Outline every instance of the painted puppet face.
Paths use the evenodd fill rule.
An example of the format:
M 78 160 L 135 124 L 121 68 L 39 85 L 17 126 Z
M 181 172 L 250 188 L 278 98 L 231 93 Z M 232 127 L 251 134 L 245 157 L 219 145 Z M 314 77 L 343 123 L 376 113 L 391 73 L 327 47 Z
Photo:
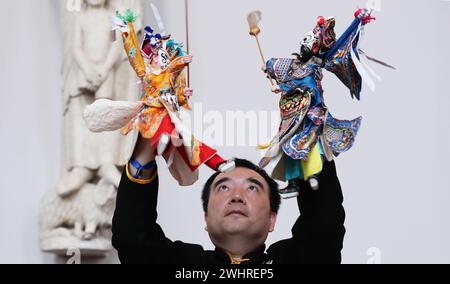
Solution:
M 336 36 L 334 32 L 335 21 L 334 17 L 330 17 L 326 20 L 322 17 L 318 17 L 317 24 L 313 31 L 308 33 L 303 39 L 300 44 L 300 54 L 304 61 L 308 61 L 312 56 L 319 56 L 328 50 L 333 46 L 336 41 Z
M 318 52 L 320 48 L 319 44 L 319 40 L 318 36 L 314 33 L 312 32 L 307 33 L 304 38 L 300 44 L 300 53 L 302 57 L 306 61 Z

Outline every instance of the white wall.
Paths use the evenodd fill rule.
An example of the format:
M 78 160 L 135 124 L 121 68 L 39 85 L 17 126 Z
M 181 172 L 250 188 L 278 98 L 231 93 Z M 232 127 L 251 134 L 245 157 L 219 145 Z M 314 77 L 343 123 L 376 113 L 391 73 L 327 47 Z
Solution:
M 60 50 L 58 32 L 59 25 L 56 6 L 49 1 L 2 1 L 1 8 L 6 17 L 7 26 L 3 31 L 2 42 L 0 46 L 1 66 L 0 86 L 1 132 L 1 151 L 3 159 L 1 170 L 0 222 L 1 226 L 0 243 L 0 263 L 39 263 L 50 260 L 39 252 L 38 245 L 37 209 L 39 200 L 46 190 L 55 184 L 59 174 L 60 148 L 60 136 L 61 98 L 59 91 Z
M 382 263 L 450 263 L 450 226 L 448 205 L 450 200 L 446 161 L 450 156 L 447 146 L 450 142 L 448 106 L 450 102 L 447 81 L 449 58 L 445 52 L 450 42 L 447 37 L 450 26 L 450 2 L 437 0 L 425 1 L 382 1 L 381 11 L 376 13 L 378 20 L 367 27 L 363 48 L 369 54 L 395 65 L 399 70 L 394 71 L 371 64 L 383 79 L 374 94 L 365 88 L 361 102 L 352 101 L 347 90 L 332 74 L 325 74 L 324 87 L 327 104 L 337 118 L 352 118 L 361 114 L 365 117 L 357 142 L 352 150 L 337 159 L 338 172 L 344 192 L 347 217 L 343 259 L 345 263 L 365 263 L 368 258 L 366 251 L 371 247 L 380 248 Z M 0 105 L 3 162 L 1 166 L 0 195 L 0 263 L 48 263 L 65 261 L 38 251 L 37 205 L 41 197 L 59 178 L 61 110 L 59 71 L 61 62 L 59 39 L 57 2 L 48 0 L 20 1 L 2 1 L 1 6 L 7 18 L 8 29 L 4 30 L 1 48 Z M 259 71 L 260 63 L 254 40 L 248 34 L 246 13 L 259 8 L 263 13 L 261 41 L 266 57 L 281 57 L 297 51 L 300 38 L 313 27 L 316 15 L 336 16 L 338 35 L 347 27 L 357 6 L 365 6 L 365 0 L 352 1 L 226 0 L 190 0 L 190 49 L 195 58 L 191 70 L 192 86 L 195 90 L 193 102 L 201 102 L 203 111 L 218 111 L 225 115 L 226 111 L 277 111 L 277 96 L 271 94 L 264 76 Z M 200 201 L 201 186 L 212 171 L 202 167 L 201 177 L 196 186 L 180 190 L 160 162 L 161 185 L 159 207 L 159 221 L 169 238 L 198 243 L 211 248 L 204 226 Z M 153 1 L 160 7 L 168 30 L 176 40 L 184 41 L 183 1 L 179 0 Z M 294 201 L 284 201 L 276 229 L 269 238 L 268 243 L 290 236 L 290 228 L 298 214 Z M 260 156 L 253 147 L 230 147 L 218 145 L 224 157 L 238 156 L 257 161 Z M 118 259 L 113 255 L 103 259 L 87 259 L 83 262 L 116 263 Z M 147 6 L 147 20 L 154 22 Z

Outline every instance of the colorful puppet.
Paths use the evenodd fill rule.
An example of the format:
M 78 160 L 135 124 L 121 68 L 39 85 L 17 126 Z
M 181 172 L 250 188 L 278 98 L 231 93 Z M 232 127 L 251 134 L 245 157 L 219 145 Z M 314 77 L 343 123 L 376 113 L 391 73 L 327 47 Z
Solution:
M 150 140 L 155 153 L 164 157 L 174 178 L 182 185 L 190 185 L 196 181 L 198 177 L 197 168 L 204 163 L 213 170 L 229 171 L 235 166 L 233 162 L 228 163 L 218 155 L 217 151 L 204 144 L 193 136 L 188 126 L 185 125 L 179 112 L 182 108 L 190 110 L 188 101 L 193 89 L 188 88 L 186 83 L 185 68 L 192 60 L 191 56 L 182 51 L 182 45 L 177 43 L 170 39 L 170 35 L 155 33 L 151 27 L 146 27 L 144 38 L 140 46 L 134 30 L 135 15 L 131 10 L 127 10 L 124 16 L 117 12 L 117 14 L 113 21 L 115 30 L 119 30 L 122 36 L 124 47 L 132 67 L 142 82 L 142 91 L 140 101 L 131 103 L 102 100 L 96 102 L 86 110 L 85 117 L 89 128 L 93 131 L 116 130 L 121 128 L 121 133 L 126 135 L 133 130 L 138 130 L 141 136 Z M 147 167 L 132 160 L 133 165 L 139 170 Z
M 309 181 L 311 188 L 317 190 L 319 186 L 317 176 L 321 172 L 324 159 L 331 160 L 352 147 L 361 123 L 362 117 L 351 120 L 339 120 L 333 117 L 325 104 L 321 82 L 323 77 L 322 69 L 332 72 L 349 88 L 352 97 L 360 98 L 361 86 L 363 80 L 373 88 L 373 82 L 368 73 L 373 72 L 369 67 L 360 61 L 360 56 L 365 54 L 357 48 L 364 25 L 375 19 L 368 10 L 360 9 L 355 14 L 355 20 L 337 41 L 334 29 L 336 20 L 332 17 L 328 18 L 318 17 L 317 24 L 313 31 L 307 34 L 300 45 L 300 52 L 293 54 L 297 58 L 273 58 L 267 61 L 263 69 L 271 81 L 275 79 L 276 83 L 272 87 L 272 92 L 281 93 L 280 106 L 281 122 L 278 133 L 268 145 L 259 146 L 268 150 L 260 162 L 260 166 L 264 168 L 270 164 L 274 166 L 272 176 L 279 180 L 288 181 L 288 187 L 279 190 L 283 197 L 288 198 L 297 196 L 301 180 Z M 250 34 L 256 38 L 260 31 L 257 24 L 261 16 L 259 12 L 252 12 L 248 18 L 251 30 Z

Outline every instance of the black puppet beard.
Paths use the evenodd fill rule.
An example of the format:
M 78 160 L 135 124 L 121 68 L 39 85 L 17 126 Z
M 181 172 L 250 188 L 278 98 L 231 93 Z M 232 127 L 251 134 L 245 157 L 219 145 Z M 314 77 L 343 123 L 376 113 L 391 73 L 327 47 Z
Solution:
M 301 60 L 305 63 L 311 59 L 313 55 L 312 51 L 307 47 L 303 45 L 302 45 L 300 49 L 300 52 Z

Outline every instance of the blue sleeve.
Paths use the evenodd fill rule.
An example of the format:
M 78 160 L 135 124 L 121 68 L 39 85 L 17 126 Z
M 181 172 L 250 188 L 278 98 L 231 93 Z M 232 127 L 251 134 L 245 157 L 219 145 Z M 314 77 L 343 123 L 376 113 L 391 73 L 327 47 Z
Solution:
M 335 44 L 325 55 L 326 62 L 325 69 L 337 76 L 340 80 L 350 91 L 352 97 L 356 97 L 359 101 L 362 85 L 362 78 L 355 66 L 351 53 L 352 49 L 357 58 L 355 59 L 359 60 L 359 53 L 357 48 L 360 37 L 361 31 L 360 27 L 361 21 L 360 19 L 356 18 L 349 27 L 342 35 Z

